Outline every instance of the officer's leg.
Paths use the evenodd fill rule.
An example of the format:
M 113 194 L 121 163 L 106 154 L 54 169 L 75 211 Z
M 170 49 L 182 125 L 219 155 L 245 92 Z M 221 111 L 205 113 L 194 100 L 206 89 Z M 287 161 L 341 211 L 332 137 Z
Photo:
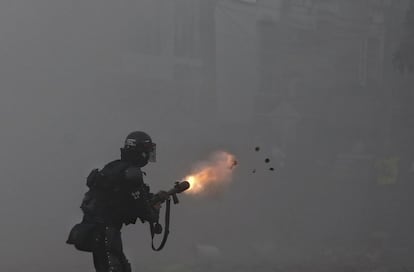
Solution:
M 121 271 L 124 272 L 131 272 L 131 266 L 124 253 L 122 244 L 121 233 L 119 230 L 113 228 L 114 234 L 112 241 L 113 242 L 112 247 L 112 255 L 114 259 L 114 262 L 117 263 L 117 266 L 121 267 Z M 115 270 L 113 271 L 117 271 L 119 270 Z
M 123 264 L 124 268 L 124 272 L 130 272 L 132 271 L 131 266 L 127 259 L 125 257 L 124 266 Z
M 99 235 L 98 234 L 96 247 L 92 254 L 93 254 L 93 261 L 96 272 L 107 272 L 108 268 L 108 263 L 105 245 L 104 241 L 105 237 L 105 231 L 104 233 L 103 229 Z
M 109 227 L 105 227 L 105 233 L 103 241 L 104 249 L 104 260 L 106 261 L 105 266 L 108 272 L 130 272 L 131 268 L 129 263 L 126 258 L 123 252 L 120 229 Z
M 97 250 L 93 252 L 93 261 L 96 272 L 107 272 L 107 262 L 104 250 Z

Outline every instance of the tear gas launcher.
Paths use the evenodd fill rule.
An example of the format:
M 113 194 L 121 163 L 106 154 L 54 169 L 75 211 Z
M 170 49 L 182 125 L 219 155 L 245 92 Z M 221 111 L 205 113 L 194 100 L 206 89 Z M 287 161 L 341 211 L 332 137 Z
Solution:
M 187 181 L 184 181 L 180 182 L 176 182 L 174 187 L 171 190 L 167 191 L 161 191 L 153 196 L 153 197 L 149 202 L 150 205 L 154 205 L 158 203 L 162 203 L 166 201 L 171 197 L 172 197 L 174 204 L 178 204 L 179 202 L 179 198 L 178 200 L 177 194 L 181 193 L 190 188 L 190 183 Z

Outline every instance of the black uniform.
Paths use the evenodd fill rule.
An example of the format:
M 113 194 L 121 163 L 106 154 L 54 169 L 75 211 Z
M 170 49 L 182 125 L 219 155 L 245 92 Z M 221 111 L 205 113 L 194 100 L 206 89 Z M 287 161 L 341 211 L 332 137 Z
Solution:
M 152 224 L 158 221 L 158 210 L 148 205 L 148 200 L 153 197 L 148 186 L 143 181 L 143 173 L 140 169 L 149 162 L 156 162 L 156 145 L 147 133 L 140 131 L 135 131 L 128 135 L 121 150 L 121 159 L 110 162 L 101 170 L 95 169 L 88 175 L 87 182 L 89 190 L 85 195 L 81 207 L 84 214 L 82 222 L 72 228 L 67 243 L 72 244 L 79 250 L 93 253 L 94 266 L 97 272 L 131 272 L 131 267 L 123 252 L 120 229 L 123 225 L 134 224 L 139 219 L 143 222 L 147 221 Z
M 97 272 L 127 272 L 131 271 L 131 267 L 124 254 L 122 248 L 121 234 L 120 231 L 123 224 L 134 224 L 138 218 L 143 222 L 148 221 L 153 222 L 158 220 L 158 212 L 153 208 L 148 206 L 147 200 L 153 196 L 150 192 L 149 186 L 143 182 L 143 171 L 133 163 L 126 160 L 116 160 L 108 164 L 101 170 L 96 169 L 92 171 L 87 180 L 87 184 L 90 189 L 85 195 L 81 208 L 84 213 L 83 222 L 84 223 L 96 226 L 93 237 L 94 243 L 92 250 L 94 265 Z

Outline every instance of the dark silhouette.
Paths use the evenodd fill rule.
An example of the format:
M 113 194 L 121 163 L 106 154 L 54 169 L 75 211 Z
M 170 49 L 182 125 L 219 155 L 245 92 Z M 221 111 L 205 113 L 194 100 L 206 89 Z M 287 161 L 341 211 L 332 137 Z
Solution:
M 123 225 L 135 224 L 138 218 L 143 222 L 148 222 L 158 225 L 160 202 L 149 204 L 154 195 L 150 191 L 150 187 L 142 181 L 145 173 L 140 170 L 150 161 L 155 162 L 156 145 L 152 141 L 149 135 L 143 132 L 137 131 L 129 134 L 121 151 L 121 159 L 110 162 L 100 170 L 96 169 L 92 170 L 87 179 L 89 190 L 85 195 L 81 207 L 84 214 L 82 222 L 78 224 L 72 229 L 67 242 L 74 245 L 79 250 L 93 253 L 93 262 L 97 272 L 131 272 L 131 267 L 123 252 L 120 231 Z

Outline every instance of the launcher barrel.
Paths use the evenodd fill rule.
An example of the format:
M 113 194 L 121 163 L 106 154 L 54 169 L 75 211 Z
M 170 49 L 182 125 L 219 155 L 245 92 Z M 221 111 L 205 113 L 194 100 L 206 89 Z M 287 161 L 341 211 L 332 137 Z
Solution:
M 190 183 L 187 181 L 184 181 L 180 182 L 176 182 L 175 186 L 173 188 L 166 192 L 162 192 L 158 193 L 151 199 L 150 203 L 151 205 L 155 205 L 156 203 L 160 203 L 164 202 L 171 196 L 172 196 L 175 204 L 179 202 L 178 201 L 177 194 L 181 193 L 190 188 Z

